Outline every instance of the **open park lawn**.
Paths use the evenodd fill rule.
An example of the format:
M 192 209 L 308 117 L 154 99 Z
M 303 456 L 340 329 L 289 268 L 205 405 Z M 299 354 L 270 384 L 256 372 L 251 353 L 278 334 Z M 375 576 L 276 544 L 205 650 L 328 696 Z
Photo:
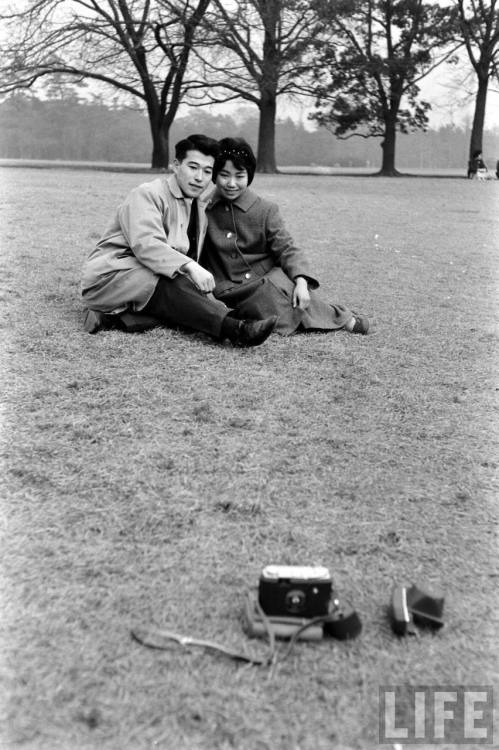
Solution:
M 256 176 L 255 189 L 279 203 L 289 230 L 308 251 L 325 299 L 343 303 L 370 316 L 373 331 L 366 337 L 340 333 L 271 337 L 263 346 L 243 351 L 199 335 L 161 328 L 143 335 L 108 331 L 92 336 L 83 332 L 79 285 L 81 265 L 125 193 L 151 175 L 86 170 L 3 168 L 1 186 L 2 480 L 1 748 L 31 750 L 369 750 L 378 746 L 380 686 L 498 686 L 498 558 L 494 524 L 497 520 L 498 416 L 498 324 L 499 182 L 480 183 L 459 179 L 290 175 Z M 246 638 L 241 619 L 246 591 L 256 588 L 261 568 L 269 563 L 322 564 L 330 569 L 339 598 L 350 600 L 362 619 L 363 631 L 354 641 L 298 642 L 288 657 L 271 667 L 245 665 L 208 650 L 171 645 L 166 651 L 148 649 L 131 638 L 131 628 L 152 625 L 264 656 L 267 643 Z M 399 639 L 391 632 L 387 609 L 393 583 L 418 583 L 445 593 L 444 628 Z M 397 727 L 410 723 L 411 702 L 397 706 Z

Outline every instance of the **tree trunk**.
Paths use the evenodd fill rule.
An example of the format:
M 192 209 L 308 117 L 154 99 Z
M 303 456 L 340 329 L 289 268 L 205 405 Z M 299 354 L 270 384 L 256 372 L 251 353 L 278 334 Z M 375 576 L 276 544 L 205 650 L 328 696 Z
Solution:
M 167 169 L 169 165 L 169 133 L 162 123 L 158 123 L 155 121 L 150 123 L 153 145 L 151 167 L 153 169 Z
M 157 94 L 154 88 L 151 84 L 150 80 L 144 80 L 144 89 L 149 125 L 153 146 L 151 161 L 151 169 L 167 169 L 169 165 L 169 123 L 161 109 Z
M 276 108 L 276 97 L 270 94 L 262 98 L 259 108 L 260 112 L 258 136 L 257 165 L 257 171 L 264 173 L 273 173 L 277 172 L 275 152 L 275 130 Z
M 385 128 L 384 139 L 381 144 L 382 152 L 382 164 L 380 172 L 377 174 L 385 176 L 398 176 L 400 173 L 396 170 L 395 165 L 396 128 L 396 114 L 394 118 L 391 112 L 385 120 Z
M 478 151 L 482 151 L 482 144 L 485 116 L 488 85 L 488 75 L 478 75 L 478 87 L 475 99 L 475 106 L 470 143 L 469 158 L 471 159 L 474 153 Z

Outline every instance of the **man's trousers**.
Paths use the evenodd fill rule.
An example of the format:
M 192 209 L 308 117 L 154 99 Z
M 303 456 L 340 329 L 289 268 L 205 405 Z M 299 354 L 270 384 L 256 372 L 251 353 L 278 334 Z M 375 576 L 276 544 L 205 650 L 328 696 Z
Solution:
M 158 281 L 152 296 L 140 313 L 124 313 L 120 318 L 126 330 L 132 331 L 145 330 L 158 324 L 174 327 L 180 326 L 202 332 L 219 339 L 221 335 L 222 322 L 230 311 L 224 303 L 217 300 L 212 296 L 199 291 L 187 277 L 179 275 L 172 279 L 161 276 Z M 149 325 L 141 325 L 141 317 L 144 321 L 154 319 Z

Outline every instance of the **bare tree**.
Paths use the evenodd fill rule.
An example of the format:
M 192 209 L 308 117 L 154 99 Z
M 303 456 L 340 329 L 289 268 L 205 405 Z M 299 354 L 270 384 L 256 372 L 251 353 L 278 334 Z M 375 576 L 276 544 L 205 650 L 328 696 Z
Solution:
M 499 4 L 497 0 L 457 0 L 459 29 L 472 66 L 476 75 L 477 83 L 473 121 L 470 142 L 470 159 L 475 151 L 482 151 L 482 143 L 489 83 L 492 76 L 499 80 Z
M 131 98 L 139 98 L 147 110 L 153 144 L 152 168 L 166 168 L 169 160 L 168 135 L 179 106 L 189 87 L 186 71 L 200 22 L 211 0 L 87 0 L 26 0 L 22 10 L 3 11 L 0 17 L 10 30 L 10 35 L 0 48 L 0 93 L 32 88 L 38 81 L 55 76 L 67 76 L 76 81 L 91 79 L 113 87 Z
M 317 111 L 311 117 L 340 137 L 359 136 L 363 137 L 382 136 L 382 175 L 398 175 L 395 165 L 396 134 L 424 128 L 428 124 L 427 112 L 431 105 L 419 99 L 419 81 L 451 55 L 454 48 L 449 48 L 449 40 L 452 35 L 452 12 L 438 4 L 417 0 L 317 0 L 314 4 L 324 25 L 324 36 L 317 55 L 316 81 Z
M 211 103 L 241 99 L 254 103 L 259 109 L 259 125 L 257 155 L 257 169 L 261 172 L 276 172 L 275 141 L 276 110 L 278 97 L 304 92 L 301 82 L 304 74 L 311 66 L 306 54 L 318 29 L 315 16 L 310 7 L 310 3 L 303 0 L 241 0 L 237 1 L 213 0 L 211 11 L 205 15 L 203 23 L 207 33 L 203 47 L 195 50 L 202 60 L 203 70 L 199 84 L 203 94 Z

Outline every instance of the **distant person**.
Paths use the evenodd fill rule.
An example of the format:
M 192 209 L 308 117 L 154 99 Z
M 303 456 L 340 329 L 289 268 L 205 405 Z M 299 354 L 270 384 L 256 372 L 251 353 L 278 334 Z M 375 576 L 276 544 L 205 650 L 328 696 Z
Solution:
M 330 304 L 321 300 L 315 290 L 319 287 L 319 282 L 311 272 L 306 255 L 302 249 L 298 248 L 285 228 L 276 204 L 260 197 L 249 188 L 255 173 L 256 161 L 253 151 L 247 142 L 239 138 L 225 138 L 220 141 L 220 151 L 215 160 L 213 177 L 216 187 L 207 208 L 208 230 L 200 262 L 213 274 L 215 281 L 214 296 L 232 308 L 239 317 L 262 318 L 278 314 L 276 332 L 286 336 L 300 330 L 331 331 L 344 330 L 354 333 L 367 334 L 369 327 L 368 319 L 339 304 Z
M 210 183 L 214 161 L 219 149 L 217 141 L 202 135 L 192 135 L 176 144 L 173 175 L 142 184 L 131 191 L 120 206 L 103 236 L 84 264 L 81 294 L 87 307 L 83 329 L 92 334 L 106 328 L 118 328 L 130 332 L 146 330 L 159 324 L 176 327 L 180 326 L 208 334 L 218 340 L 228 339 L 236 346 L 248 347 L 260 344 L 269 336 L 275 326 L 276 317 L 262 315 L 260 320 L 241 320 L 231 316 L 227 306 L 208 294 L 216 288 L 213 275 L 198 263 L 206 227 L 205 202 L 200 196 Z
M 469 179 L 486 179 L 488 172 L 487 167 L 483 159 L 481 150 L 475 150 L 468 164 L 468 175 L 467 175 Z
M 496 163 L 496 171 L 495 169 L 496 178 L 499 179 L 499 159 Z

